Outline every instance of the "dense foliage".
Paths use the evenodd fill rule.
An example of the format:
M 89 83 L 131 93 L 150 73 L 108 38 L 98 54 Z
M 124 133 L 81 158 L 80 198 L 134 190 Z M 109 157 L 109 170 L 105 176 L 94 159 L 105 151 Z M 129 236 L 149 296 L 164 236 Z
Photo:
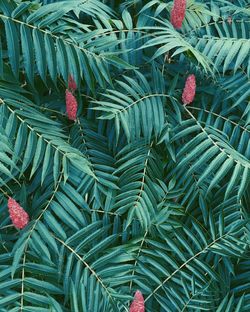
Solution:
M 173 2 L 165 0 L 96 0 L 38 1 L 0 0 L 0 312 L 28 311 L 103 312 L 128 311 L 136 291 L 139 299 L 143 294 L 146 312 L 185 311 L 250 311 L 250 255 L 249 251 L 250 155 L 250 0 L 187 1 L 184 20 L 172 21 L 179 16 L 175 10 L 171 13 Z M 186 94 L 182 94 L 186 83 Z

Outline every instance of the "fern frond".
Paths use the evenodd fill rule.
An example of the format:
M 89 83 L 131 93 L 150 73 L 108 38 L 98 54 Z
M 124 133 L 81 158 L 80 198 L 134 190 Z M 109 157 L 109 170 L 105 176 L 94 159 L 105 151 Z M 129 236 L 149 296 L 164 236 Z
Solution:
M 65 139 L 66 137 L 59 126 L 60 124 L 48 118 L 29 106 L 30 101 L 24 97 L 18 97 L 10 91 L 1 88 L 0 93 L 2 104 L 0 108 L 1 110 L 1 115 L 4 116 L 4 128 L 8 127 L 9 136 L 15 137 L 15 141 L 10 143 L 13 143 L 15 156 L 19 160 L 21 155 L 23 155 L 22 164 L 20 172 L 22 174 L 30 165 L 30 176 L 31 178 L 38 168 L 42 167 L 41 184 L 43 182 L 47 175 L 52 169 L 54 176 L 55 183 L 57 181 L 60 170 L 64 167 L 65 179 L 67 179 L 67 171 L 65 167 L 67 167 L 71 164 L 91 175 L 93 175 L 86 159 L 78 150 L 71 147 Z M 51 167 L 51 159 L 53 165 Z
M 42 7 L 29 15 L 28 17 L 17 15 L 14 10 L 13 14 L 7 0 L 3 3 L 1 8 L 4 14 L 0 14 L 0 17 L 4 23 L 7 41 L 8 56 L 13 73 L 18 77 L 21 55 L 24 60 L 23 66 L 28 79 L 32 85 L 34 82 L 34 63 L 36 63 L 38 73 L 46 84 L 47 82 L 47 70 L 55 85 L 58 76 L 61 75 L 67 84 L 69 74 L 73 74 L 78 85 L 80 84 L 80 80 L 84 78 L 90 89 L 94 90 L 94 84 L 96 80 L 101 86 L 105 86 L 105 83 L 111 83 L 108 66 L 110 62 L 119 67 L 126 68 L 132 68 L 130 65 L 124 62 L 117 57 L 112 55 L 102 43 L 101 55 L 98 50 L 94 51 L 96 43 L 98 47 L 98 40 L 93 42 L 92 35 L 84 42 L 84 37 L 76 42 L 69 37 L 64 38 L 59 36 L 51 25 L 70 11 L 73 10 L 77 15 L 83 12 L 90 15 L 98 16 L 103 19 L 107 19 L 112 12 L 108 7 L 98 1 L 88 0 L 87 2 L 75 1 L 70 4 L 65 0 L 63 7 L 57 3 Z M 20 42 L 22 47 L 22 55 L 20 49 Z M 8 13 L 6 13 L 6 6 L 8 6 Z M 25 7 L 26 10 L 30 7 Z M 46 55 L 46 60 L 43 56 Z
M 153 90 L 145 78 L 138 71 L 136 79 L 132 79 L 129 77 L 124 77 L 124 81 L 117 81 L 118 90 L 109 89 L 107 94 L 103 94 L 104 98 L 105 99 L 95 102 L 96 106 L 92 109 L 105 113 L 99 118 L 104 119 L 114 119 L 117 139 L 119 138 L 120 132 L 120 127 L 122 127 L 127 137 L 128 141 L 133 141 L 139 138 L 141 134 L 149 141 L 154 134 L 157 138 L 161 132 L 164 125 L 165 105 L 165 99 L 169 97 L 164 91 L 164 82 L 161 75 L 157 70 L 153 69 L 152 78 L 153 76 Z

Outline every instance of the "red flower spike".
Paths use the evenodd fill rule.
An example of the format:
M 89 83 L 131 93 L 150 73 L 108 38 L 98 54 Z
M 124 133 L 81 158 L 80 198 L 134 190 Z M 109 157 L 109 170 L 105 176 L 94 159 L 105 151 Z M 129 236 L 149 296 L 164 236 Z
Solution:
M 191 76 L 190 74 L 186 80 L 184 89 L 182 95 L 182 102 L 185 104 L 190 104 L 194 100 L 196 89 L 196 80 L 194 75 L 192 74 Z
M 9 198 L 8 201 L 8 206 L 10 218 L 13 224 L 16 228 L 21 229 L 25 227 L 28 224 L 29 220 L 29 216 L 25 210 L 12 198 Z
M 68 87 L 71 91 L 75 91 L 77 88 L 76 82 L 75 81 L 72 75 L 70 75 L 69 78 L 68 83 Z
M 78 104 L 77 105 L 77 101 L 73 94 L 67 89 L 66 90 L 66 111 L 69 119 L 72 120 L 76 120 Z
M 182 23 L 185 17 L 186 7 L 186 0 L 174 0 L 174 4 L 172 9 L 171 12 L 170 20 L 172 24 L 176 29 L 180 29 L 182 27 Z
M 133 312 L 145 312 L 144 301 L 144 299 L 142 294 L 138 289 L 135 294 L 134 299 L 130 306 L 130 310 L 128 311 Z

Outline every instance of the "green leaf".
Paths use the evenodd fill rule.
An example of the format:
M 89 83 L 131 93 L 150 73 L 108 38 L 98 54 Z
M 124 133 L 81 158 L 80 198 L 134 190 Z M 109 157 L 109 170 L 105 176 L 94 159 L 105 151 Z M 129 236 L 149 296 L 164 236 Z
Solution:
M 19 43 L 17 31 L 15 23 L 10 19 L 6 19 L 4 20 L 5 26 L 6 36 L 8 47 L 8 55 L 9 57 L 12 70 L 15 76 L 18 77 L 19 73 L 19 58 L 20 56 Z

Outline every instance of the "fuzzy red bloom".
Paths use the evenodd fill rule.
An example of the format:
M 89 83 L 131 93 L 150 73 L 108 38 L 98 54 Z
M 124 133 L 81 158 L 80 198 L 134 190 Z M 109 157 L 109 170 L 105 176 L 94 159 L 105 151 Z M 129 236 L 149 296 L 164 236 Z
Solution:
M 133 312 L 144 312 L 145 310 L 144 303 L 144 299 L 142 294 L 138 289 L 135 294 L 134 299 L 130 306 L 130 310 L 128 311 Z
M 171 12 L 171 16 L 170 20 L 172 24 L 176 29 L 180 29 L 182 27 L 182 23 L 185 17 L 186 7 L 186 0 L 174 0 L 174 4 L 172 9 Z
M 78 106 L 77 101 L 73 94 L 67 89 L 66 90 L 66 111 L 69 119 L 71 120 L 75 120 L 77 115 L 77 110 Z
M 194 100 L 196 89 L 196 80 L 194 75 L 192 74 L 191 76 L 190 74 L 186 80 L 184 89 L 182 95 L 182 102 L 185 104 L 190 104 Z
M 25 210 L 12 198 L 9 198 L 8 201 L 8 206 L 10 218 L 13 224 L 16 228 L 21 229 L 25 227 L 28 224 L 29 220 L 29 216 Z
M 75 81 L 72 75 L 70 75 L 69 78 L 68 83 L 68 87 L 71 91 L 75 91 L 77 88 L 76 82 Z

